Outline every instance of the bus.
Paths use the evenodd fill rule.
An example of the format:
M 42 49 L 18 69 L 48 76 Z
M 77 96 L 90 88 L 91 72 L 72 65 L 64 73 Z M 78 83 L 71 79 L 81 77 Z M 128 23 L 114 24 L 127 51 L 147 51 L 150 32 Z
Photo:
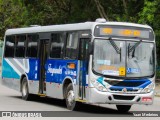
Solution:
M 80 104 L 78 103 L 95 104 L 112 104 L 116 105 L 118 111 L 123 112 L 128 112 L 133 104 L 152 105 L 154 98 L 156 66 L 156 51 L 155 38 L 153 30 L 150 26 L 140 24 L 124 22 L 111 22 L 104 19 L 97 19 L 96 21 L 92 22 L 43 26 L 34 26 L 22 28 L 9 29 L 5 31 L 2 64 L 2 84 L 18 91 L 22 93 L 22 99 L 27 100 L 31 100 L 34 94 L 43 97 L 48 97 L 65 100 L 67 108 L 70 110 L 74 110 L 78 108 Z

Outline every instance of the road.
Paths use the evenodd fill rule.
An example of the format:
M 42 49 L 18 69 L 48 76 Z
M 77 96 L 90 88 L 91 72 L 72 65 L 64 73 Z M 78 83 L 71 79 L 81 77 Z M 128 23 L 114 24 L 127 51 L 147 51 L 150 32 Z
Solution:
M 67 110 L 63 101 L 55 99 L 47 98 L 42 98 L 36 97 L 38 98 L 33 99 L 33 101 L 25 101 L 21 99 L 21 94 L 18 92 L 14 90 L 8 88 L 0 84 L 0 111 L 59 111 L 60 115 L 61 113 L 62 115 L 59 116 L 62 116 L 68 111 L 69 114 L 69 110 Z M 104 116 L 114 116 L 119 117 L 119 114 L 114 105 L 82 105 L 81 109 L 78 111 L 74 112 L 74 114 L 76 114 L 80 116 L 90 116 L 85 119 L 91 120 L 91 116 L 95 116 L 92 120 L 97 120 L 96 115 L 97 117 Z M 136 105 L 132 106 L 131 111 L 160 111 L 160 97 L 155 97 L 154 104 L 152 105 L 147 106 L 143 105 Z M 130 116 L 133 116 L 133 114 L 128 113 L 126 114 L 123 115 L 130 117 L 131 118 Z M 119 120 L 125 120 L 125 118 L 120 117 Z M 102 117 L 98 119 L 98 120 L 103 118 Z M 61 110 L 62 112 L 60 112 Z M 79 117 L 78 119 L 80 119 Z M 156 119 L 155 117 L 154 119 Z M 38 120 L 40 120 L 39 118 Z M 113 120 L 113 117 L 112 118 Z

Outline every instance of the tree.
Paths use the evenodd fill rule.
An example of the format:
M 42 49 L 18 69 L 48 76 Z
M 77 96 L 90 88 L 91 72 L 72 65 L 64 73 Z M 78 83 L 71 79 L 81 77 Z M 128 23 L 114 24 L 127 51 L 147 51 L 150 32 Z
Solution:
M 4 35 L 5 30 L 9 28 L 13 28 L 22 27 L 33 25 L 49 25 L 54 24 L 73 23 L 89 21 L 95 21 L 96 18 L 98 18 L 102 17 L 107 19 L 108 20 L 113 21 L 117 21 L 132 22 L 137 23 L 148 24 L 152 26 L 156 32 L 156 35 L 158 35 L 160 26 L 159 22 L 160 22 L 159 6 L 160 0 L 113 0 L 78 0 L 0 0 L 0 39 L 2 39 Z
M 107 15 L 105 10 L 104 9 L 104 8 L 100 2 L 100 0 L 94 0 L 99 14 L 100 14 L 101 18 L 104 18 L 109 21 L 109 19 Z
M 15 28 L 20 27 L 23 23 L 24 25 L 23 18 L 23 17 L 21 13 L 23 12 L 23 8 L 21 2 L 17 1 L 8 0 L 2 1 L 4 0 L 0 1 L 0 39 L 3 39 L 4 34 L 5 30 L 11 28 Z
M 141 12 L 139 13 L 140 19 L 139 18 L 139 23 L 146 24 L 150 25 L 154 29 L 156 37 L 157 53 L 157 59 L 159 65 L 160 63 L 160 58 L 159 60 L 160 56 L 160 31 L 159 27 L 160 29 L 160 23 L 159 25 L 160 21 L 160 0 L 145 0 L 144 6 Z

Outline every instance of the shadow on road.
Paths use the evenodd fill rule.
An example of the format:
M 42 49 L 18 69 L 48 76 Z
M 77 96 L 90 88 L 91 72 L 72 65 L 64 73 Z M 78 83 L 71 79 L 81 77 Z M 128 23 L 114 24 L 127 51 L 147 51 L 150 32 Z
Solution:
M 132 115 L 132 113 L 123 113 L 123 114 L 118 112 L 117 110 L 113 109 L 100 106 L 93 105 L 87 104 L 85 104 L 79 103 L 79 107 L 80 106 L 78 110 L 76 111 L 74 111 L 74 113 L 82 115 L 89 115 L 96 116 L 103 115 L 101 116 L 106 115 L 104 116 L 108 115 L 117 116 L 117 115 L 128 116 Z M 59 107 L 64 108 L 67 110 L 64 100 L 62 100 L 51 98 L 45 98 L 37 96 L 33 96 L 35 97 L 30 101 L 35 102 L 37 102 L 41 103 L 55 106 Z M 18 99 L 22 99 L 21 96 L 9 96 L 11 97 L 18 98 Z

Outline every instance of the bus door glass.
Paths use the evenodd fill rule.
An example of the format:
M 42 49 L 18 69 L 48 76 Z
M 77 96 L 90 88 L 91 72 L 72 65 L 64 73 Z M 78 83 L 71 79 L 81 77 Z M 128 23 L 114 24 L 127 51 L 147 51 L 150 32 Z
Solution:
M 46 73 L 45 69 L 45 65 L 48 55 L 49 41 L 49 39 L 41 39 L 40 42 L 39 56 L 40 58 L 40 74 L 39 89 L 39 93 L 41 94 L 45 93 L 43 92 L 46 91 L 46 81 L 45 83 L 46 79 L 46 76 L 45 71 Z
M 88 50 L 88 46 L 90 39 L 91 38 L 82 38 L 80 39 L 79 48 L 79 54 L 80 66 L 79 81 L 79 98 L 81 99 L 85 99 L 86 97 L 86 90 L 85 88 L 88 84 L 86 80 L 87 77 L 86 77 L 88 74 L 88 67 L 89 57 Z

